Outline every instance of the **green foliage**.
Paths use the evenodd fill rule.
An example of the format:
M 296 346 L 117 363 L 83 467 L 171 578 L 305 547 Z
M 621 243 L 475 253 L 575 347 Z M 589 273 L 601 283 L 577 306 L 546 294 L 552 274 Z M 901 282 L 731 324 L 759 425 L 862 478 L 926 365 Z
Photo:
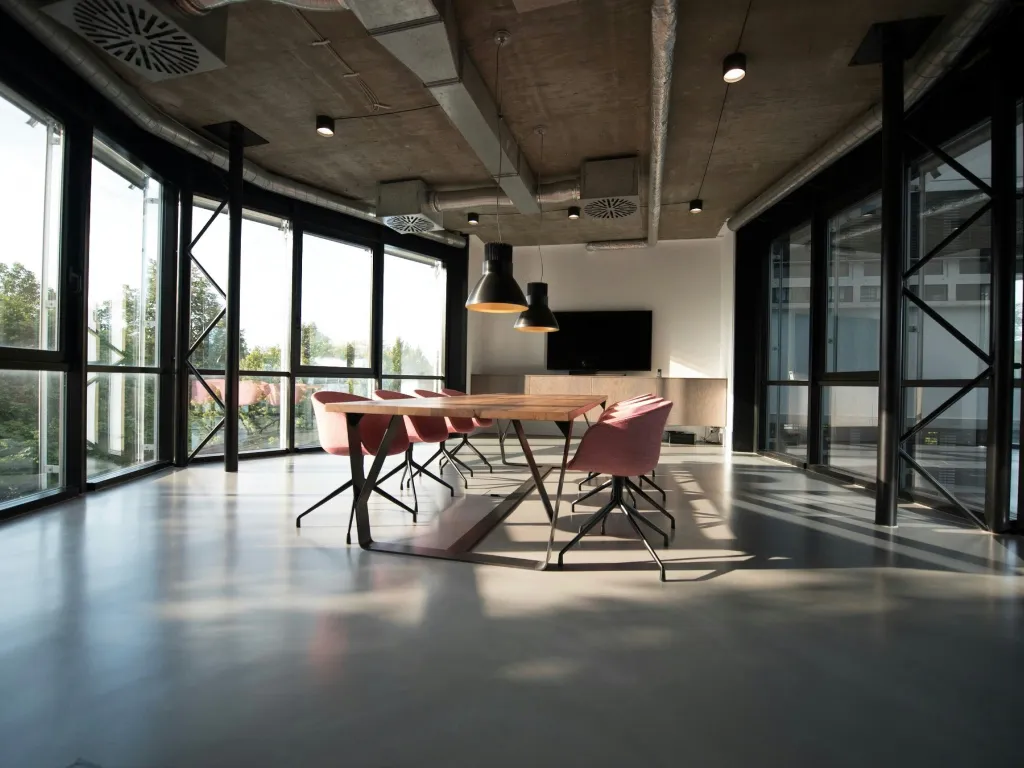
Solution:
M 9 265 L 0 263 L 0 342 L 5 346 L 23 348 L 33 348 L 38 346 L 40 286 L 35 274 L 20 263 Z

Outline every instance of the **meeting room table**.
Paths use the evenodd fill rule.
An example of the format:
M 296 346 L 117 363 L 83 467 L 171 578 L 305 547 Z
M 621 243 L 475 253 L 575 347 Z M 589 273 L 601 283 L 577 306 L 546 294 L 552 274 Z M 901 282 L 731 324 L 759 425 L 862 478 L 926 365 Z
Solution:
M 533 395 L 490 394 L 445 397 L 339 402 L 326 404 L 326 410 L 346 414 L 350 445 L 360 445 L 359 422 L 363 416 L 373 414 L 390 417 L 388 427 L 368 472 L 364 472 L 363 457 L 358 450 L 351 453 L 351 474 L 356 497 L 355 516 L 359 546 L 365 550 L 412 556 L 544 570 L 550 557 L 573 431 L 574 420 L 595 408 L 604 408 L 606 397 L 602 395 Z M 517 436 L 531 476 L 446 548 L 423 546 L 413 543 L 378 542 L 373 539 L 368 510 L 369 497 L 382 469 L 391 442 L 399 431 L 403 417 L 424 417 L 498 419 L 510 421 Z M 529 494 L 536 490 L 550 524 L 545 561 L 536 561 L 502 555 L 477 553 L 472 550 L 510 515 Z M 548 465 L 538 465 L 523 427 L 523 421 L 554 421 L 565 438 L 554 505 L 544 486 L 544 480 L 555 467 Z

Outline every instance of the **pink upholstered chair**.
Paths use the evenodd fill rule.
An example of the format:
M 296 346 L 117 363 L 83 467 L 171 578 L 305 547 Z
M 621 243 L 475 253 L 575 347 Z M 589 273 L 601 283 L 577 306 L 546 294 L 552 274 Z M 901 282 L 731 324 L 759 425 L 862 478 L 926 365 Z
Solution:
M 493 468 L 487 458 L 469 440 L 469 436 L 478 429 L 490 427 L 494 424 L 494 420 L 487 418 L 476 418 L 461 420 L 458 426 L 462 429 L 454 434 L 461 435 L 462 440 L 451 452 L 452 456 L 456 456 L 463 447 L 467 447 L 476 454 L 481 461 L 485 464 L 489 471 L 493 473 Z M 449 388 L 442 388 L 441 392 L 443 396 L 451 397 L 466 396 L 465 392 Z
M 414 474 L 425 474 L 449 489 L 450 493 L 454 497 L 454 488 L 438 476 L 427 470 L 425 466 L 416 462 L 413 457 L 413 445 L 417 443 L 441 444 L 448 438 L 448 429 L 445 419 L 441 417 L 407 416 L 404 420 L 410 443 L 406 451 L 406 461 L 405 468 L 409 476 L 409 484 L 413 491 L 414 499 L 414 508 L 418 509 L 418 501 L 414 481 Z M 383 389 L 375 390 L 375 396 L 380 400 L 395 399 L 412 399 L 412 396 L 399 392 Z M 403 472 L 402 479 L 403 484 L 406 472 Z
M 442 440 L 438 449 L 424 464 L 428 466 L 436 459 L 440 457 L 439 472 L 442 468 L 445 460 L 449 461 L 459 474 L 468 489 L 468 481 L 462 470 L 464 469 L 469 472 L 472 478 L 473 470 L 447 449 L 446 442 Z M 469 418 L 450 418 L 446 417 L 445 421 L 449 435 L 463 435 L 467 430 L 472 431 L 475 427 L 475 419 Z M 427 390 L 416 389 L 415 393 L 418 398 L 445 398 L 443 394 Z
M 329 454 L 348 457 L 353 449 L 349 444 L 347 419 L 345 414 L 326 411 L 325 406 L 330 403 L 359 401 L 368 399 L 348 393 L 324 390 L 314 393 L 311 398 L 317 425 L 318 436 L 322 447 Z M 391 417 L 383 415 L 364 415 L 359 422 L 360 446 L 356 447 L 363 455 L 374 455 L 378 453 Z M 403 424 L 388 448 L 387 455 L 398 455 L 407 452 L 409 445 L 409 437 Z M 296 517 L 296 527 L 301 527 L 301 521 L 303 517 L 352 486 L 351 479 Z M 373 491 L 411 514 L 416 523 L 417 511 L 382 490 L 379 480 Z M 352 501 L 346 542 L 351 545 L 351 531 L 356 499 Z
M 600 418 L 584 435 L 575 455 L 568 465 L 568 469 L 606 474 L 612 477 L 611 500 L 586 521 L 577 536 L 558 553 L 558 566 L 562 567 L 564 554 L 614 509 L 620 509 L 659 567 L 661 579 L 665 581 L 665 568 L 640 527 L 641 523 L 661 535 L 668 547 L 668 535 L 641 515 L 637 509 L 626 501 L 623 494 L 627 488 L 644 493 L 628 478 L 647 474 L 657 465 L 660 455 L 662 433 L 672 406 L 672 402 L 661 398 L 651 398 L 607 409 Z

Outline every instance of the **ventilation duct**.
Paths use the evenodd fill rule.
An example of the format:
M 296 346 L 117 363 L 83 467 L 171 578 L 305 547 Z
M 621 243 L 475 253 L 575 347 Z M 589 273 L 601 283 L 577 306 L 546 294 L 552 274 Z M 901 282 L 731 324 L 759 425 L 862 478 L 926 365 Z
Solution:
M 946 20 L 933 35 L 917 58 L 904 82 L 904 97 L 905 109 L 909 109 L 947 72 L 958 57 L 995 15 L 1006 0 L 971 0 L 958 17 Z M 740 210 L 727 224 L 734 231 L 748 223 L 838 159 L 877 133 L 882 128 L 881 105 L 876 105 L 870 110 Z
M 646 239 L 624 240 L 586 243 L 587 250 L 633 249 L 654 246 L 658 243 L 660 225 L 662 192 L 667 137 L 669 126 L 669 113 L 678 11 L 676 0 L 653 0 L 651 10 L 651 46 L 652 50 L 651 79 L 650 145 L 651 151 L 647 196 L 648 212 L 648 233 Z
M 85 44 L 57 25 L 26 0 L 0 0 L 0 6 L 12 17 L 104 97 L 111 102 L 142 129 L 219 168 L 227 170 L 229 164 L 227 151 L 192 131 L 152 106 L 127 85 Z M 245 181 L 270 192 L 365 220 L 380 222 L 370 206 L 273 173 L 247 160 L 242 171 Z M 425 233 L 421 236 L 457 247 L 464 247 L 467 239 L 459 234 L 446 231 Z
M 494 187 L 485 187 L 472 189 L 433 191 L 428 193 L 426 210 L 441 212 L 452 211 L 473 211 L 486 210 L 495 206 L 502 207 L 512 207 L 513 203 L 506 194 L 497 194 Z M 538 192 L 538 201 L 546 208 L 572 205 L 580 200 L 580 183 L 578 178 L 540 185 Z
M 639 209 L 639 163 L 636 157 L 602 160 L 593 160 L 584 162 L 581 172 L 580 191 L 580 203 L 584 214 L 589 218 L 605 220 L 623 218 L 635 214 Z
M 201 15 L 215 9 L 248 1 L 249 0 L 172 0 L 178 8 L 187 13 Z M 272 0 L 278 4 L 287 5 L 301 10 L 312 11 L 333 11 L 344 10 L 348 7 L 345 0 Z
M 171 9 L 160 11 L 146 0 L 63 0 L 43 7 L 44 12 L 97 46 L 100 50 L 117 59 L 152 82 L 223 68 L 226 36 L 226 16 L 222 14 L 203 19 L 185 18 Z

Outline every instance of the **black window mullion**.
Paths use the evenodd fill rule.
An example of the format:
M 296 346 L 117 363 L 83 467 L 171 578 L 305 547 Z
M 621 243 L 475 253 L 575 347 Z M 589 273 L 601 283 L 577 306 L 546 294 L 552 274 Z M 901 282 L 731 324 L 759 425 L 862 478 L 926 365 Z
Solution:
M 188 419 L 190 395 L 188 361 L 190 342 L 190 321 L 192 218 L 193 198 L 190 190 L 182 189 L 180 193 L 179 218 L 179 231 L 177 257 L 176 327 L 174 353 L 174 416 L 175 432 L 173 460 L 176 466 L 185 467 L 189 459 L 189 438 Z
M 290 309 L 289 371 L 290 369 L 287 409 L 287 450 L 295 451 L 295 427 L 296 411 L 295 394 L 297 390 L 296 377 L 301 367 L 301 337 L 302 263 L 304 228 L 301 220 L 293 220 L 293 238 Z
M 178 232 L 178 205 L 179 191 L 176 185 L 165 183 L 161 202 L 162 216 L 161 247 L 159 255 L 158 312 L 159 356 L 158 360 L 160 376 L 158 394 L 158 436 L 157 459 L 166 460 L 173 458 L 175 435 L 175 373 L 174 368 L 176 331 L 175 322 L 176 315 Z
M 809 378 L 807 425 L 808 429 L 807 460 L 809 464 L 822 464 L 824 460 L 823 449 L 823 393 L 822 380 L 827 366 L 828 344 L 828 220 L 820 211 L 813 216 L 811 224 L 811 282 Z
M 382 242 L 376 242 L 372 249 L 373 258 L 371 320 L 371 363 L 372 375 L 377 380 L 379 388 L 383 373 L 383 344 L 384 266 L 384 246 Z

